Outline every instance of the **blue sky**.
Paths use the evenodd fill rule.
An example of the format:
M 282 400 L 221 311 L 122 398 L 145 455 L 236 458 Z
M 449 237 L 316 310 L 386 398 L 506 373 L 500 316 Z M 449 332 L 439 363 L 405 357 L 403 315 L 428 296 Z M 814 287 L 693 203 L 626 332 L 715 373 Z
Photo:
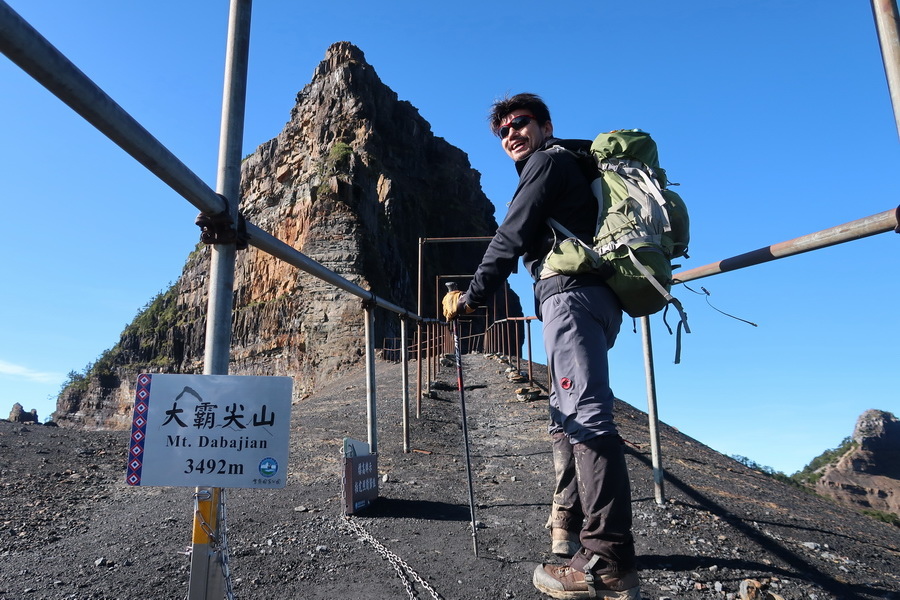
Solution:
M 279 134 L 295 99 L 332 42 L 347 40 L 358 46 L 386 84 L 417 108 L 437 134 L 467 153 L 501 219 L 516 183 L 515 171 L 484 123 L 490 102 L 503 94 L 529 90 L 545 97 L 560 137 L 588 137 L 613 128 L 642 128 L 658 139 L 662 163 L 692 211 L 692 244 L 687 269 L 895 208 L 898 203 L 900 150 L 870 4 L 827 0 L 567 2 L 521 2 L 506 10 L 485 10 L 485 3 L 345 2 L 254 4 L 244 153 Z M 0 412 L 17 401 L 47 417 L 67 372 L 81 370 L 117 341 L 120 331 L 152 297 L 176 280 L 198 237 L 193 208 L 4 57 L 0 59 L 0 172 L 6 257 L 1 263 Z M 693 333 L 685 338 L 682 365 L 672 365 L 673 343 L 658 316 L 652 319 L 660 418 L 724 454 L 738 454 L 790 474 L 852 433 L 857 416 L 870 407 L 900 413 L 895 377 L 900 329 L 896 315 L 898 236 L 883 235 L 698 281 L 712 294 L 708 298 L 675 288 L 689 312 Z M 215 181 L 227 15 L 227 2 L 13 0 L 8 3 L 212 187 Z M 619 398 L 647 409 L 640 335 L 633 334 L 628 320 L 611 355 L 613 386 Z M 519 276 L 513 284 L 529 305 L 530 282 Z M 715 312 L 707 303 L 758 324 L 755 328 Z

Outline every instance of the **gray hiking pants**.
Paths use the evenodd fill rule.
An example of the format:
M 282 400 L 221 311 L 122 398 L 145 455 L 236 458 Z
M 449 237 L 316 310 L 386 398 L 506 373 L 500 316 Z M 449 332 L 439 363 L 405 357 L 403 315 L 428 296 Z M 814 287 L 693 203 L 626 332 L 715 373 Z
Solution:
M 556 482 L 549 526 L 579 532 L 583 548 L 572 560 L 572 565 L 580 570 L 595 554 L 601 559 L 595 566 L 596 572 L 616 572 L 634 569 L 635 559 L 632 526 L 630 484 L 621 441 L 613 419 L 614 396 L 610 388 L 607 352 L 612 347 L 621 325 L 622 315 L 618 301 L 606 286 L 578 288 L 549 297 L 542 303 L 543 333 L 552 381 L 550 400 L 550 426 Z
M 613 418 L 614 397 L 609 383 L 608 350 L 613 346 L 622 321 L 620 306 L 612 291 L 607 286 L 589 286 L 561 292 L 546 298 L 541 305 L 543 335 L 552 383 L 550 398 L 550 434 L 564 432 L 572 442 L 584 442 L 598 436 L 617 434 Z

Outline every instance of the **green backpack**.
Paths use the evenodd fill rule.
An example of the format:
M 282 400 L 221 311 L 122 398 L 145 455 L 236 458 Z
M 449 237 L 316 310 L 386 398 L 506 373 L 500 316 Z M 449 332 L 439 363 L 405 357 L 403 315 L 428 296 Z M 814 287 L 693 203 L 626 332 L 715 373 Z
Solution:
M 681 303 L 668 292 L 673 284 L 671 259 L 686 256 L 689 239 L 689 220 L 686 206 L 680 196 L 667 188 L 669 184 L 664 170 L 659 166 L 657 147 L 650 135 L 640 130 L 619 130 L 598 135 L 589 149 L 599 169 L 591 187 L 600 205 L 593 244 L 588 246 L 555 220 L 548 218 L 548 224 L 566 238 L 559 237 L 542 265 L 541 278 L 557 273 L 571 275 L 592 272 L 613 272 L 606 281 L 619 299 L 626 313 L 633 317 L 642 317 L 655 313 L 671 304 L 679 311 L 685 332 L 690 332 Z M 558 151 L 574 152 L 561 146 L 555 146 Z

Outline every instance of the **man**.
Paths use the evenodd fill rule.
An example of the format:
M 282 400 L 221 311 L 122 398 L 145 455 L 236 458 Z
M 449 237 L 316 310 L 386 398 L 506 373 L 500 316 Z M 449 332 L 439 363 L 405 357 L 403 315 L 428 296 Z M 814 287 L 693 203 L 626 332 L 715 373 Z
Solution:
M 572 557 L 565 565 L 539 565 L 532 580 L 539 590 L 555 598 L 601 598 L 636 600 L 640 598 L 631 525 L 630 484 L 621 440 L 613 420 L 614 397 L 610 388 L 607 352 L 614 342 L 623 318 L 620 304 L 601 274 L 561 275 L 542 270 L 543 259 L 553 247 L 554 235 L 546 219 L 554 218 L 586 242 L 592 241 L 599 206 L 590 188 L 590 181 L 576 155 L 558 146 L 588 148 L 589 141 L 564 141 L 554 138 L 549 111 L 543 101 L 534 94 L 519 94 L 494 103 L 489 122 L 507 155 L 514 160 L 520 180 L 507 214 L 490 243 L 466 293 L 451 292 L 441 301 L 448 321 L 486 302 L 510 275 L 519 256 L 535 280 L 535 311 L 541 320 L 552 385 L 550 397 L 550 427 L 557 484 L 549 522 L 553 552 Z

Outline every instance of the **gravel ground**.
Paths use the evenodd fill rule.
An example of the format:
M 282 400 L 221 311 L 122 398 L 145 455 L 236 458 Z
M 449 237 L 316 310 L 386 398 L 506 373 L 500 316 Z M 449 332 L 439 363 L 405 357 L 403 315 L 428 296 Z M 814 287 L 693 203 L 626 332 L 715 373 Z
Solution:
M 552 488 L 552 466 L 546 427 L 546 396 L 520 401 L 504 370 L 509 366 L 495 357 L 468 354 L 464 359 L 467 410 L 476 507 L 478 558 L 474 554 L 455 368 L 443 367 L 417 419 L 414 405 L 410 427 L 411 452 L 402 452 L 400 365 L 377 363 L 380 498 L 375 505 L 348 521 L 341 517 L 341 445 L 345 435 L 366 441 L 365 373 L 361 370 L 345 376 L 293 406 L 289 482 L 282 490 L 228 490 L 227 495 L 228 548 L 236 598 L 297 599 L 369 599 L 432 598 L 478 600 L 540 599 L 530 580 L 536 563 L 553 561 L 545 525 Z M 644 599 L 740 599 L 742 582 L 752 580 L 785 599 L 900 599 L 900 530 L 755 472 L 665 425 L 659 431 L 666 475 L 662 505 L 655 501 L 646 414 L 623 402 L 616 409 L 632 476 L 636 538 Z M 123 481 L 129 432 L 90 432 L 0 421 L 0 599 L 176 599 L 188 595 L 193 488 L 129 487 Z M 543 366 L 534 365 L 535 382 L 547 386 Z

